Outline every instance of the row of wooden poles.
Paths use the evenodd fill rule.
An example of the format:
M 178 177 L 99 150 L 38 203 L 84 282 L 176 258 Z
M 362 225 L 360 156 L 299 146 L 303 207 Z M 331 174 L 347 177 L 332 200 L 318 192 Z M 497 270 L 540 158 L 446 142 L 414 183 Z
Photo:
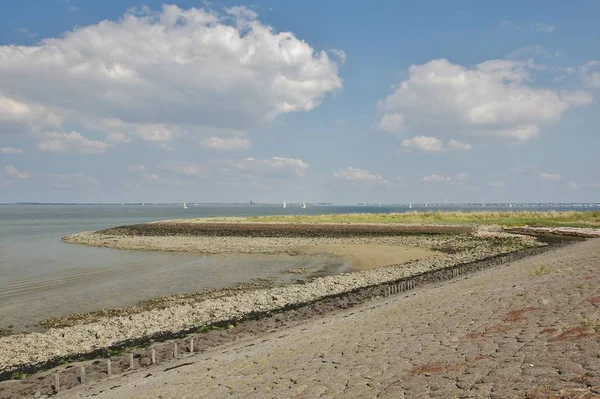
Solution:
M 78 379 L 80 384 L 84 384 L 86 381 L 86 370 L 84 365 L 82 365 L 77 367 L 79 376 L 78 375 Z M 61 371 L 57 371 L 54 375 L 54 391 L 59 393 L 60 389 L 60 381 Z M 134 355 L 133 352 L 128 354 L 128 360 L 129 368 L 126 370 L 131 370 L 135 369 Z M 108 378 L 112 377 L 112 363 L 111 359 L 106 359 L 106 370 Z M 173 350 L 172 354 L 174 359 L 179 358 L 179 352 L 178 345 L 175 341 L 173 344 Z M 156 349 L 152 348 L 150 351 L 150 364 L 156 364 Z M 194 339 L 190 337 L 189 351 L 187 355 L 192 355 L 194 352 Z
M 385 286 L 385 296 L 387 296 L 415 288 L 415 280 L 408 280 L 410 281 L 404 281 L 396 284 Z M 84 385 L 86 377 L 85 366 L 78 366 L 79 370 L 79 383 Z M 467 272 L 466 268 L 461 267 L 452 269 L 452 277 L 455 278 Z M 55 374 L 54 389 L 57 393 L 60 389 L 60 376 L 61 372 L 57 371 Z M 107 358 L 106 367 L 108 377 L 112 377 L 112 367 L 111 360 Z M 129 370 L 130 370 L 135 368 L 134 357 L 134 353 L 129 353 Z M 156 350 L 152 347 L 150 354 L 151 364 L 156 364 Z M 179 358 L 178 343 L 173 343 L 173 358 Z M 190 355 L 194 353 L 194 338 L 190 339 L 189 353 Z M 501 263 L 505 262 L 507 258 L 503 257 L 501 259 Z
M 384 296 L 387 296 L 401 292 L 403 292 L 415 288 L 415 280 L 408 280 L 410 281 L 405 281 L 398 283 L 386 286 L 384 290 Z M 460 267 L 452 269 L 452 278 L 455 278 L 467 272 L 467 269 L 464 267 Z M 504 256 L 500 260 L 502 264 L 507 260 Z M 482 270 L 482 267 L 477 268 Z

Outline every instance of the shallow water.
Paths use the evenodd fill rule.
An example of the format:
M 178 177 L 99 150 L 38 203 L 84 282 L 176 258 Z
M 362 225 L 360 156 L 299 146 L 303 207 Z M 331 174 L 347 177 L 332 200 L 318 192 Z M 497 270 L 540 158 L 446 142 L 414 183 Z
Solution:
M 299 277 L 280 273 L 286 269 L 306 267 L 314 274 L 333 274 L 347 270 L 348 265 L 339 259 L 317 255 L 304 257 L 247 255 L 243 256 L 209 257 L 196 254 L 129 251 L 88 247 L 63 243 L 59 240 L 64 235 L 122 225 L 179 218 L 223 216 L 238 216 L 372 212 L 382 213 L 408 211 L 406 206 L 310 206 L 304 210 L 292 204 L 285 209 L 272 205 L 190 205 L 188 210 L 177 205 L 0 205 L 0 329 L 12 325 L 19 328 L 45 318 L 117 306 L 126 306 L 152 297 L 200 290 L 204 288 L 221 288 L 262 278 L 276 277 L 279 284 Z

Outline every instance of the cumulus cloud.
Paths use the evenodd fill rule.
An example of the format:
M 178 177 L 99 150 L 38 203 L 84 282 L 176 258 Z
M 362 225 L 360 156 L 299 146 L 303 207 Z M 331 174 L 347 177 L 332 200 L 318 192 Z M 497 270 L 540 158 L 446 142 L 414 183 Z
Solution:
M 311 110 L 320 105 L 326 95 L 341 88 L 342 81 L 338 74 L 338 64 L 329 57 L 326 51 L 318 51 L 290 32 L 277 32 L 271 27 L 260 22 L 256 13 L 244 7 L 231 7 L 222 14 L 208 10 L 164 5 L 161 10 L 154 12 L 147 8 L 129 10 L 121 19 L 78 27 L 56 38 L 46 38 L 32 46 L 0 46 L 0 131 L 16 131 L 16 127 L 48 133 L 64 134 L 60 128 L 64 122 L 96 129 L 108 135 L 112 142 L 124 142 L 131 136 L 163 144 L 185 134 L 202 134 L 205 128 L 248 130 L 271 123 L 280 114 Z M 62 149 L 64 139 L 55 138 L 50 142 L 45 142 L 40 149 Z M 95 152 L 104 152 L 107 146 L 97 145 Z M 343 60 L 343 52 L 335 51 L 336 56 Z
M 4 96 L 0 90 L 0 133 L 9 134 L 35 133 L 49 129 L 55 129 L 60 128 L 62 121 L 60 116 L 44 107 L 34 102 L 27 103 Z M 2 86 L 2 73 L 0 72 L 0 89 Z M 0 60 L 2 60 L 2 46 L 0 46 Z M 3 65 L 0 61 L 0 71 Z
M 421 151 L 430 152 L 439 152 L 444 150 L 442 141 L 435 137 L 417 136 L 410 139 L 404 139 L 402 143 L 402 147 L 406 148 L 410 148 L 417 149 Z
M 562 176 L 560 174 L 556 173 L 549 173 L 543 172 L 533 176 L 540 179 L 548 181 L 557 181 L 561 180 Z
M 577 68 L 582 77 L 583 81 L 589 88 L 596 89 L 600 89 L 600 61 L 594 60 L 586 63 L 582 67 Z
M 216 137 L 212 137 L 206 138 L 199 143 L 203 147 L 215 150 L 245 150 L 251 148 L 251 141 L 244 137 Z
M 11 165 L 8 165 L 4 167 L 4 174 L 10 177 L 16 178 L 19 179 L 27 179 L 29 176 L 29 174 L 25 172 L 20 172 L 15 166 Z
M 70 133 L 46 133 L 43 140 L 38 145 L 38 150 L 45 152 L 66 152 L 86 154 L 100 154 L 105 153 L 109 146 L 106 142 L 90 140 L 84 137 L 78 132 L 73 131 Z
M 23 150 L 12 147 L 8 146 L 10 147 L 0 147 L 0 154 L 19 154 L 23 152 Z
M 414 65 L 410 67 L 407 79 L 397 85 L 394 93 L 379 102 L 380 117 L 378 126 L 384 130 L 397 133 L 412 132 L 428 133 L 436 131 L 451 134 L 459 133 L 474 136 L 496 136 L 521 141 L 531 139 L 539 134 L 542 126 L 557 121 L 568 108 L 588 103 L 591 99 L 580 94 L 576 96 L 571 93 L 529 86 L 531 63 L 511 60 L 493 60 L 481 63 L 471 68 L 451 63 L 445 59 L 437 59 L 422 65 Z
M 402 147 L 405 149 L 411 149 L 426 152 L 440 152 L 450 150 L 466 151 L 471 149 L 472 145 L 470 143 L 453 139 L 449 140 L 446 147 L 441 140 L 435 137 L 423 136 L 417 136 L 412 138 L 402 140 Z
M 351 182 L 381 183 L 385 183 L 385 179 L 380 175 L 372 173 L 369 170 L 358 168 L 349 167 L 334 173 L 333 176 L 334 178 Z

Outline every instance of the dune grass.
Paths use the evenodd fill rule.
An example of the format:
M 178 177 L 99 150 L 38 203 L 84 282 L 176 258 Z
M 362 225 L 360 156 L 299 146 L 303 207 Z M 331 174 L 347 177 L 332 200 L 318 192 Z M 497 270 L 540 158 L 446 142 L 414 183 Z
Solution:
M 507 212 L 445 212 L 439 211 L 437 212 L 419 212 L 376 214 L 338 214 L 316 215 L 270 216 L 261 216 L 246 218 L 247 222 L 277 222 L 300 223 L 367 223 L 446 224 L 488 225 L 515 226 L 560 227 L 577 227 L 600 228 L 600 212 L 578 212 L 570 211 L 560 212 L 556 211 L 540 212 L 525 211 Z

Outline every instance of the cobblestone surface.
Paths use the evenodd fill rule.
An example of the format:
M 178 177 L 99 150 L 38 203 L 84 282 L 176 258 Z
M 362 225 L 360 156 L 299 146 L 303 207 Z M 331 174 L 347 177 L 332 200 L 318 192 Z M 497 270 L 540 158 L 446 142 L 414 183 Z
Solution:
M 143 371 L 63 393 L 65 397 L 133 398 L 240 397 L 274 398 L 291 397 L 305 398 L 324 397 L 441 398 L 600 398 L 600 238 L 587 241 L 466 276 L 368 302 L 355 308 L 330 314 L 298 326 L 242 341 L 166 364 L 158 371 Z

